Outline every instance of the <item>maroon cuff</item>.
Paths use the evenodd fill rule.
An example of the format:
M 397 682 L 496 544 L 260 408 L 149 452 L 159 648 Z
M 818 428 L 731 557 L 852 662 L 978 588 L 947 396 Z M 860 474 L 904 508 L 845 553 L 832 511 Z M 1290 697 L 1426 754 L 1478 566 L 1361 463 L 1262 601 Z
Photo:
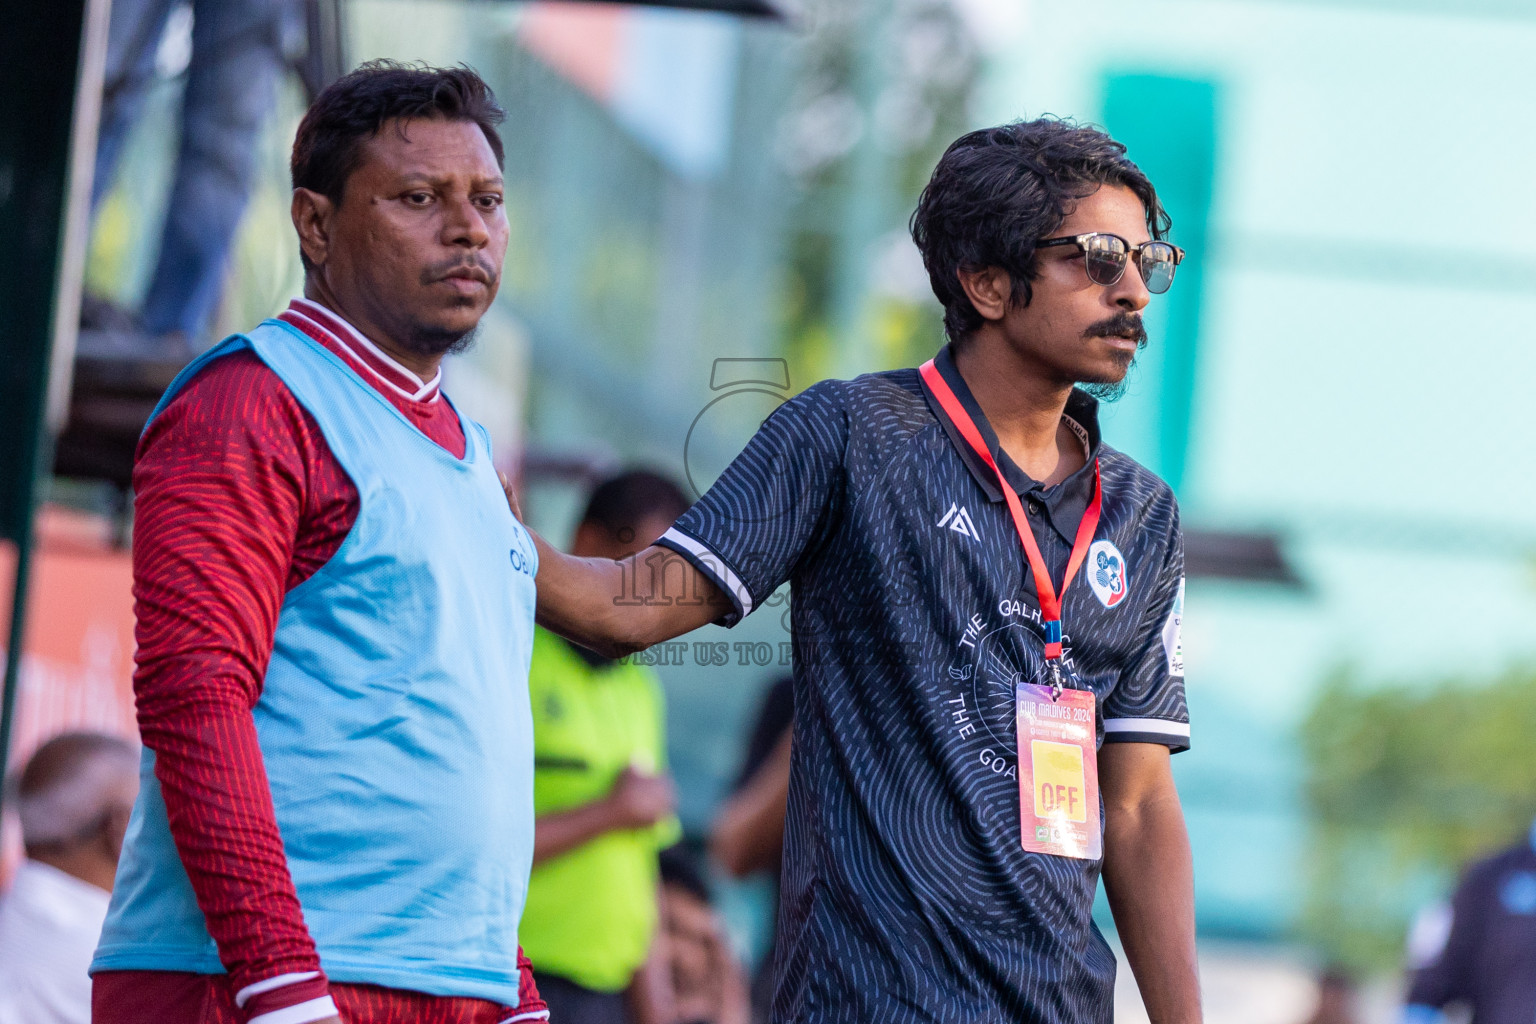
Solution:
M 330 995 L 328 980 L 323 972 L 312 978 L 283 985 L 251 996 L 238 1011 L 242 1024 L 262 1015 Z

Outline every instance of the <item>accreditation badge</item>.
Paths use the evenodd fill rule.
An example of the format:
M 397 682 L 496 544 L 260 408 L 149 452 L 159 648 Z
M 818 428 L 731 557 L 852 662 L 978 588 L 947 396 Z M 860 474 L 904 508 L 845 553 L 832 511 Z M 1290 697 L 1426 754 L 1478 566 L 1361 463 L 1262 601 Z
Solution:
M 1029 852 L 1080 859 L 1099 859 L 1103 854 L 1096 758 L 1095 696 L 1090 690 L 1064 689 L 1053 699 L 1053 687 L 1020 682 L 1016 689 L 1016 704 L 1023 849 Z

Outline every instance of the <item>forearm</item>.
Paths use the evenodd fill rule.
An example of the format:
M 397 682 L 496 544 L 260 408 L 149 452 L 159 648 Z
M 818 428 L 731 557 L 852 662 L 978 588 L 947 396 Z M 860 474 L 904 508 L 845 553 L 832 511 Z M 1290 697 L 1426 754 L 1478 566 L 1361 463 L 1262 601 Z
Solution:
M 533 861 L 535 865 L 573 850 L 612 830 L 617 827 L 611 804 L 606 800 L 600 799 L 569 810 L 542 815 L 536 819 Z
M 643 605 L 637 606 L 622 603 L 626 591 L 624 570 L 620 563 L 606 559 L 582 558 L 561 552 L 530 531 L 535 541 L 539 558 L 536 619 L 540 625 L 574 642 L 609 657 L 621 657 L 645 648 L 655 641 L 648 639 Z
M 298 1004 L 316 1003 L 314 1021 L 335 1012 L 318 1001 L 326 999 L 326 984 L 287 866 L 250 709 L 201 701 L 164 709 L 154 700 L 141 705 L 140 722 L 145 743 L 156 753 L 155 772 L 166 807 L 170 832 L 207 926 L 237 992 L 284 977 L 291 981 L 244 1001 L 247 1017 Z
M 710 853 L 732 875 L 739 878 L 778 864 L 782 851 L 791 761 L 791 732 L 787 730 L 767 760 L 749 780 L 743 788 L 729 799 L 718 814 L 710 840 Z
M 680 555 L 656 545 L 620 561 L 597 558 L 581 558 L 561 552 L 533 533 L 539 556 L 537 622 L 544 627 L 607 657 L 623 657 L 711 622 L 730 607 L 721 592 Z
M 1157 797 L 1133 806 L 1107 807 L 1103 878 L 1117 929 L 1152 1024 L 1192 1024 L 1201 1020 L 1200 997 L 1195 938 L 1192 861 L 1182 811 L 1171 786 Z

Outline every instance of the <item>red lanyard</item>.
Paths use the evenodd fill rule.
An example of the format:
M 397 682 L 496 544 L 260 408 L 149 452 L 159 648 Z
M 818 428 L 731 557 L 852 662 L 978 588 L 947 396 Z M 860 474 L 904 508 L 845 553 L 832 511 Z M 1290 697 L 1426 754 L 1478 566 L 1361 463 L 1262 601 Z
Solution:
M 1094 463 L 1094 487 L 1093 496 L 1080 522 L 1059 594 L 1052 584 L 1049 573 L 1016 491 L 1010 486 L 972 419 L 930 359 L 919 368 L 922 377 L 962 436 L 974 451 L 995 473 L 1029 563 L 1035 584 L 1046 635 L 1045 655 L 1053 670 L 1053 680 L 1059 671 L 1054 662 L 1062 657 L 1061 598 L 1084 560 L 1097 528 L 1101 510 L 1101 489 L 1098 459 Z

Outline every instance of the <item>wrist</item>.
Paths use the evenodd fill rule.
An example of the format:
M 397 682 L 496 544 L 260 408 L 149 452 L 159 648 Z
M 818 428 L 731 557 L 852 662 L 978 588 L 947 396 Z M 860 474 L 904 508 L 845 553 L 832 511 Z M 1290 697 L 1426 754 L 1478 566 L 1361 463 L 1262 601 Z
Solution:
M 601 797 L 593 807 L 596 812 L 596 824 L 598 824 L 598 836 L 630 827 L 630 816 L 625 812 L 624 803 L 617 795 L 609 793 L 606 797 Z

